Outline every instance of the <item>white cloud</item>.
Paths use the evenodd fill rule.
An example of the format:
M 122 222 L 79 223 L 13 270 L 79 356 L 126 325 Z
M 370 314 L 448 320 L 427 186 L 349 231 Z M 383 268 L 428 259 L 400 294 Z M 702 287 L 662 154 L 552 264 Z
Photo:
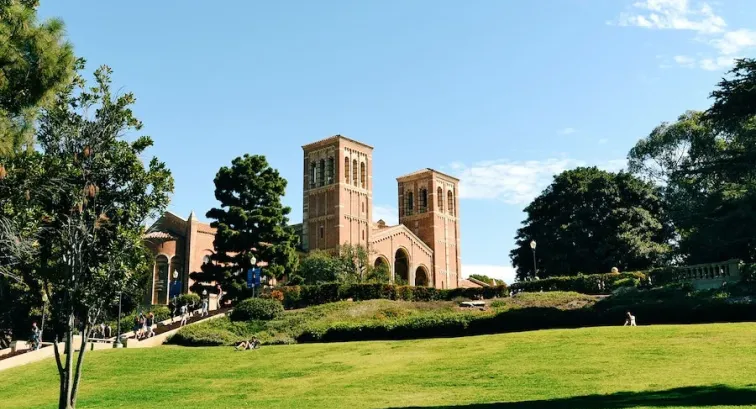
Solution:
M 714 13 L 713 9 L 706 3 L 701 3 L 697 6 L 692 6 L 688 0 L 646 0 L 637 2 L 632 5 L 632 11 L 621 13 L 617 24 L 621 26 L 635 26 L 644 28 L 655 29 L 688 30 L 705 34 L 718 33 L 724 30 L 726 23 L 722 17 Z
M 503 280 L 508 284 L 514 283 L 516 274 L 515 269 L 508 265 L 472 265 L 462 264 L 462 270 L 463 276 L 466 278 L 473 274 L 479 274 L 498 279 Z
M 598 143 L 600 144 L 604 144 L 608 143 L 608 139 L 606 138 L 603 138 L 599 139 Z
M 567 135 L 575 133 L 577 130 L 573 128 L 569 127 L 559 130 L 558 134 Z
M 690 68 L 698 68 L 712 71 L 726 69 L 732 65 L 734 59 L 742 56 L 744 52 L 756 47 L 756 31 L 748 29 L 727 30 L 727 24 L 724 18 L 716 13 L 709 3 L 689 0 L 642 0 L 632 4 L 631 11 L 620 14 L 617 25 L 624 26 L 632 26 L 651 29 L 687 30 L 696 33 L 694 39 L 713 48 L 714 56 L 711 51 L 698 58 L 681 55 L 677 55 L 673 57 L 674 62 L 681 67 Z M 661 63 L 660 68 L 669 68 L 669 63 Z
M 522 161 L 500 160 L 481 162 L 468 166 L 459 163 L 455 173 L 460 179 L 460 199 L 497 199 L 509 204 L 518 205 L 527 204 L 552 182 L 553 176 L 564 171 L 575 167 L 590 165 L 584 161 L 564 157 L 537 161 Z M 616 171 L 622 169 L 625 163 L 625 159 L 617 159 L 602 162 L 596 165 L 605 170 Z
M 397 208 L 392 206 L 386 205 L 373 205 L 373 211 L 372 218 L 375 223 L 379 220 L 383 220 L 389 226 L 398 224 L 398 212 Z

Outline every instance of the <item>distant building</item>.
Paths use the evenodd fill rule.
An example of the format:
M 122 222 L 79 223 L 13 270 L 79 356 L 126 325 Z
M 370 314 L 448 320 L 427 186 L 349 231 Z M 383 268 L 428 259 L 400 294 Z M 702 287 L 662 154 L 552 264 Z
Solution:
M 300 237 L 301 251 L 306 252 L 316 249 L 333 250 L 344 244 L 360 245 L 368 249 L 371 263 L 375 265 L 386 264 L 393 279 L 399 278 L 410 285 L 435 287 L 443 289 L 486 284 L 461 279 L 459 203 L 459 180 L 449 175 L 427 168 L 397 178 L 399 225 L 389 226 L 382 220 L 373 223 L 373 147 L 340 135 L 303 145 L 303 223 L 292 226 Z M 147 301 L 153 304 L 166 304 L 172 296 L 187 292 L 192 283 L 188 273 L 199 271 L 212 252 L 215 229 L 197 220 L 193 213 L 186 220 L 171 212 L 167 212 L 150 227 L 144 239 L 156 258 Z

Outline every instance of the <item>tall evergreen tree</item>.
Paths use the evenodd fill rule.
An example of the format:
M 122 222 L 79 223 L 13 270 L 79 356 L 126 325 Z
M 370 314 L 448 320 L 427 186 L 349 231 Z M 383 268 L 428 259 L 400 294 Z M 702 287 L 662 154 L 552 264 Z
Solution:
M 202 283 L 217 282 L 232 300 L 242 298 L 251 292 L 246 288 L 246 271 L 252 267 L 251 258 L 269 263 L 263 270 L 263 275 L 279 278 L 297 271 L 298 257 L 296 250 L 298 238 L 288 223 L 288 215 L 291 209 L 282 204 L 281 199 L 285 192 L 287 182 L 276 169 L 271 168 L 264 156 L 246 154 L 233 160 L 231 167 L 221 167 L 215 178 L 215 196 L 221 207 L 212 209 L 205 215 L 212 220 L 211 226 L 217 229 L 211 262 L 203 266 L 202 272 L 192 274 L 197 283 L 191 290 L 201 293 Z
M 0 0 L 0 156 L 9 154 L 19 150 L 32 148 L 34 133 L 33 124 L 41 107 L 46 106 L 53 101 L 55 93 L 63 88 L 72 78 L 74 72 L 75 60 L 72 47 L 64 38 L 64 25 L 60 20 L 52 19 L 41 23 L 37 21 L 38 0 Z

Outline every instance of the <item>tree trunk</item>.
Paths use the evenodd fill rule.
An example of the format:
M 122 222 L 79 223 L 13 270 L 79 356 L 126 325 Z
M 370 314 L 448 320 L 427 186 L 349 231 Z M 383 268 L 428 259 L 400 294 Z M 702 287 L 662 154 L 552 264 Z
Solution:
M 74 409 L 72 402 L 72 377 L 73 373 L 72 370 L 74 349 L 73 342 L 73 331 L 75 327 L 75 319 L 73 314 L 69 314 L 65 337 L 65 365 L 61 367 L 60 358 L 57 345 L 55 346 L 56 360 L 58 363 L 60 379 L 60 386 L 59 409 Z
M 81 344 L 76 366 L 75 373 L 73 380 L 71 397 L 70 402 L 73 409 L 76 404 L 79 383 L 81 378 L 82 366 L 83 361 L 86 350 L 86 346 L 88 339 L 88 334 L 90 329 L 89 325 L 85 325 L 83 330 Z

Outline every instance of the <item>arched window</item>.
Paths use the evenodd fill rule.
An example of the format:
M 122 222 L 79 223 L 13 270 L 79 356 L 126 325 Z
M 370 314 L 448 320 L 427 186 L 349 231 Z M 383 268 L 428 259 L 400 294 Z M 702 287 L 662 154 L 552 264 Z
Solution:
M 414 207 L 414 201 L 413 192 L 406 192 L 405 215 L 410 217 L 413 213 Z
M 448 210 L 449 215 L 453 216 L 455 215 L 454 200 L 454 195 L 452 191 L 451 190 L 447 192 L 448 202 L 447 204 Z
M 444 210 L 444 199 L 443 190 L 440 186 L 437 189 L 436 199 L 437 203 L 438 211 L 443 212 Z
M 353 176 L 352 174 L 353 180 L 353 185 L 355 186 L 359 186 L 358 183 L 358 163 L 356 159 L 354 159 L 352 164 L 352 168 Z
M 344 159 L 344 182 L 348 184 L 349 183 L 350 163 L 349 159 L 350 158 L 346 157 Z
M 334 171 L 335 161 L 333 157 L 328 158 L 327 167 L 327 184 L 332 184 L 334 181 Z
M 207 255 L 203 257 L 203 264 L 209 264 L 211 263 L 211 259 L 209 255 Z
M 317 166 L 315 162 L 313 160 L 310 165 L 310 178 L 309 176 L 310 182 L 310 187 L 313 188 L 316 186 L 316 180 L 317 172 L 316 170 Z
M 419 192 L 419 213 L 424 213 L 427 211 L 428 201 L 428 194 L 427 189 L 423 188 L 421 188 Z
M 360 165 L 361 185 L 362 188 L 366 188 L 366 166 L 364 162 L 363 161 Z
M 322 187 L 325 183 L 325 161 L 326 160 L 322 159 L 319 161 L 318 180 L 318 185 Z

